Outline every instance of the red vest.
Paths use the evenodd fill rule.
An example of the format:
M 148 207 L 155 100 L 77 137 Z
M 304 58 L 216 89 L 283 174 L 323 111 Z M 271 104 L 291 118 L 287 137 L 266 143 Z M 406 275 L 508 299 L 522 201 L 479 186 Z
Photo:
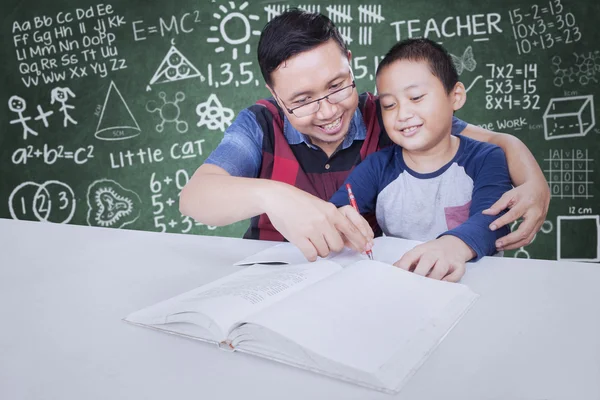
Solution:
M 284 120 L 283 113 L 273 98 L 258 101 L 257 105 L 250 107 L 263 131 L 262 164 L 258 178 L 274 180 L 287 183 L 327 201 L 341 186 L 353 168 L 361 162 L 368 155 L 392 143 L 385 132 L 381 135 L 382 129 L 381 113 L 378 99 L 370 93 L 363 93 L 359 98 L 359 107 L 367 131 L 365 140 L 355 140 L 351 146 L 335 153 L 327 162 L 327 169 L 322 161 L 325 153 L 317 154 L 317 150 L 308 147 L 305 143 L 290 145 L 284 135 Z M 286 240 L 272 225 L 267 215 L 263 214 L 251 219 L 250 227 L 243 238 L 278 241 Z M 378 231 L 374 215 L 364 215 Z

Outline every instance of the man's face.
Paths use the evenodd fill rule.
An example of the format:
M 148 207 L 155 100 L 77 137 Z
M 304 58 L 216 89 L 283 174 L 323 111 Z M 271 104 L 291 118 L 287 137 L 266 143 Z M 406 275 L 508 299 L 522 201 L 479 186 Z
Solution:
M 310 137 L 313 144 L 318 146 L 327 152 L 333 152 L 342 141 L 347 133 L 354 113 L 358 105 L 358 96 L 355 88 L 352 93 L 347 99 L 333 105 L 326 100 L 321 100 L 319 109 L 316 113 L 303 117 L 297 117 L 287 111 L 334 92 L 352 83 L 352 78 L 350 70 L 350 54 L 344 56 L 335 40 L 329 41 L 313 49 L 299 54 L 285 61 L 271 75 L 273 87 L 279 101 L 292 126 L 300 132 Z
M 409 151 L 420 152 L 425 152 L 432 149 L 446 138 L 450 138 L 453 112 L 458 109 L 464 104 L 465 97 L 464 86 L 458 82 L 449 95 L 438 77 L 432 74 L 427 63 L 402 60 L 393 63 L 384 68 L 377 77 L 377 87 L 380 98 L 383 122 L 389 137 L 397 144 Z

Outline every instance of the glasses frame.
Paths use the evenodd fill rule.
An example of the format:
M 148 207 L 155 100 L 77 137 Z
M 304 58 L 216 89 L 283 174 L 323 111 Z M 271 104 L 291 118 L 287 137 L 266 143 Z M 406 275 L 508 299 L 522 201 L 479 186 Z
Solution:
M 289 113 L 299 118 L 307 117 L 316 113 L 320 110 L 320 103 L 322 100 L 326 100 L 331 104 L 336 104 L 347 99 L 348 97 L 336 103 L 329 101 L 329 97 L 337 93 L 352 87 L 352 89 L 356 88 L 356 85 L 352 70 L 350 68 L 350 75 L 352 79 L 352 83 L 329 94 L 320 98 L 314 100 L 302 105 L 289 109 L 286 104 L 281 100 L 272 88 L 273 92 L 277 98 L 284 106 Z M 300 108 L 305 107 L 314 103 L 318 103 L 318 108 L 313 112 L 304 116 L 300 117 L 295 114 L 294 115 L 294 111 Z

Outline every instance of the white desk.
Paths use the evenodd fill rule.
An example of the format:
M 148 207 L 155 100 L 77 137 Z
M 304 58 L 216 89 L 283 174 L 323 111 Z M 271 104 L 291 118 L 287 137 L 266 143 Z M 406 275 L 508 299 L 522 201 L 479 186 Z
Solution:
M 126 324 L 120 319 L 132 312 L 238 270 L 232 264 L 246 256 L 267 247 L 273 243 L 236 239 L 153 233 L 0 219 L 0 400 L 53 399 L 68 400 L 167 399 L 389 399 L 394 397 L 251 356 L 225 352 L 212 345 Z M 600 399 L 600 265 L 594 264 L 487 258 L 469 267 L 463 282 L 481 295 L 473 309 L 465 316 L 396 398 L 401 399 L 485 400 Z

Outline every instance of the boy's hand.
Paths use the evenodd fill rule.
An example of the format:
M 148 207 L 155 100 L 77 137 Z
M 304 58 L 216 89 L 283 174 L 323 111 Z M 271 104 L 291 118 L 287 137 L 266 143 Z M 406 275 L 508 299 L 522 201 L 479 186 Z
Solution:
M 453 282 L 458 282 L 465 273 L 465 263 L 476 256 L 475 252 L 461 240 L 454 236 L 446 235 L 440 238 L 421 244 L 404 254 L 394 265 L 405 270 L 413 272 L 420 275 L 435 279 Z

